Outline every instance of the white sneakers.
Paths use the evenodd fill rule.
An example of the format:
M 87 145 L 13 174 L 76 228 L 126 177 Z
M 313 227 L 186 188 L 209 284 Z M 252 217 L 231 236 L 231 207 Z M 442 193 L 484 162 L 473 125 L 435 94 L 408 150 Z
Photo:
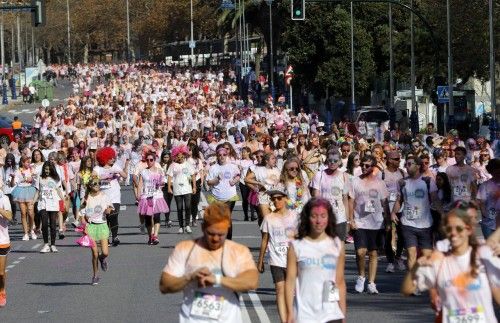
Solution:
M 180 234 L 184 233 L 184 229 L 182 227 L 180 228 L 179 229 L 177 233 Z
M 355 287 L 356 292 L 361 293 L 363 293 L 364 289 L 365 279 L 365 277 L 358 276 Z
M 33 230 L 32 230 L 30 234 L 31 235 L 31 239 L 34 240 L 38 239 L 37 238 L 37 235 L 35 234 Z
M 365 289 L 364 286 L 366 278 L 364 277 L 358 276 L 355 287 L 356 292 L 361 293 L 363 293 L 364 289 Z M 378 294 L 378 291 L 376 287 L 376 284 L 372 282 L 369 282 L 367 286 L 367 293 L 370 294 Z
M 385 272 L 388 273 L 394 273 L 395 271 L 395 267 L 393 263 L 389 263 L 386 268 Z
M 367 290 L 368 294 L 377 294 L 379 293 L 376 287 L 376 284 L 372 282 L 369 282 L 367 286 Z
M 44 245 L 40 251 L 40 253 L 47 253 L 52 252 L 57 253 L 58 251 L 58 250 L 55 245 L 44 244 Z
M 402 271 L 406 271 L 406 267 L 405 262 L 401 259 L 397 259 L 396 262 L 398 270 Z
M 189 225 L 185 227 L 185 232 L 188 233 L 192 233 L 192 230 Z
M 41 250 L 40 249 L 40 253 L 47 253 L 51 252 L 51 248 L 49 244 L 45 244 Z
M 28 234 L 24 234 L 22 238 L 22 241 L 29 241 L 29 235 Z

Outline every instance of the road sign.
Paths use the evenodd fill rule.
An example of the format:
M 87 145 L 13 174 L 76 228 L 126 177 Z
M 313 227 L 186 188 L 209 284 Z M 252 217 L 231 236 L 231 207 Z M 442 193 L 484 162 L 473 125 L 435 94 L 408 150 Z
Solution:
M 220 8 L 223 9 L 227 10 L 231 10 L 235 9 L 235 4 L 231 1 L 233 0 L 222 0 L 222 2 Z
M 438 103 L 449 103 L 449 87 L 447 86 L 438 86 L 437 89 Z
M 196 41 L 192 40 L 194 41 L 189 41 L 189 48 L 192 49 L 196 48 Z
M 47 99 L 43 99 L 41 103 L 43 107 L 44 107 L 46 108 L 50 106 L 50 101 Z

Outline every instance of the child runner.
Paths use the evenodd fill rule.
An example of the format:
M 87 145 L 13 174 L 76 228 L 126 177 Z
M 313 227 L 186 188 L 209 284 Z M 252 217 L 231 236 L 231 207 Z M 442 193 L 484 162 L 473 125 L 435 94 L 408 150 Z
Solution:
M 81 210 L 88 224 L 85 229 L 86 233 L 95 243 L 91 249 L 92 251 L 92 262 L 93 270 L 92 285 L 97 285 L 100 279 L 97 275 L 98 271 L 98 259 L 100 263 L 103 271 L 107 271 L 108 267 L 106 259 L 109 255 L 108 248 L 108 238 L 110 230 L 109 230 L 106 219 L 114 210 L 113 205 L 106 194 L 100 190 L 101 183 L 98 177 L 93 175 L 89 181 L 86 198 Z M 97 243 L 100 243 L 101 247 L 101 254 L 99 255 Z

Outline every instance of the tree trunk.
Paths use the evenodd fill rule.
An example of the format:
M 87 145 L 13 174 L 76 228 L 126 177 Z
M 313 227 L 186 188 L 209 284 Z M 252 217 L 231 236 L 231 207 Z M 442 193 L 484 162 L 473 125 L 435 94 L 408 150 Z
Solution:
M 48 46 L 46 49 L 47 65 L 48 65 L 52 64 L 51 55 L 51 46 Z

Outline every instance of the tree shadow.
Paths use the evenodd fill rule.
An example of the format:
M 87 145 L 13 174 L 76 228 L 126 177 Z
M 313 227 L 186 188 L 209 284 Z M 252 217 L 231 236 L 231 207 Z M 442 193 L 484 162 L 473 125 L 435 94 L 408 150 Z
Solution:
M 91 283 L 83 283 L 65 282 L 28 282 L 27 284 L 31 285 L 40 286 L 56 287 L 67 286 L 76 286 L 91 285 Z

